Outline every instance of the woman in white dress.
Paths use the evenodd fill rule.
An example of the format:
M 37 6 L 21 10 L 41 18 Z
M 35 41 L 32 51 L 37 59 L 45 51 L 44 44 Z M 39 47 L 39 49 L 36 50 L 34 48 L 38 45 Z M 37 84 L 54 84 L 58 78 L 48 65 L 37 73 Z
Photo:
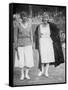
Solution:
M 50 64 L 55 66 L 56 67 L 61 64 L 64 63 L 64 59 L 62 50 L 60 38 L 59 33 L 60 30 L 59 29 L 56 25 L 57 24 L 49 22 L 49 17 L 47 13 L 46 12 L 43 14 L 42 23 L 39 25 L 38 25 L 35 31 L 35 48 L 38 50 L 39 54 L 39 62 L 38 67 L 39 65 L 38 69 L 39 67 L 40 71 L 38 75 L 39 76 L 41 76 L 43 74 L 48 77 L 48 73 L 49 67 Z
M 52 38 L 51 40 L 50 34 L 50 32 L 51 34 L 49 25 L 48 20 L 48 15 L 44 13 L 42 21 L 44 21 L 40 24 L 39 28 L 40 32 L 39 30 L 40 34 L 39 37 L 40 37 L 39 41 L 39 45 L 41 58 L 41 64 L 42 62 L 41 66 L 42 64 L 41 68 L 42 66 L 42 71 L 39 72 L 38 76 L 42 76 L 40 75 L 45 74 L 45 76 L 49 77 L 48 76 L 49 63 L 50 63 L 55 61 L 54 56 L 53 43 Z M 46 65 L 45 66 L 45 64 L 46 64 Z

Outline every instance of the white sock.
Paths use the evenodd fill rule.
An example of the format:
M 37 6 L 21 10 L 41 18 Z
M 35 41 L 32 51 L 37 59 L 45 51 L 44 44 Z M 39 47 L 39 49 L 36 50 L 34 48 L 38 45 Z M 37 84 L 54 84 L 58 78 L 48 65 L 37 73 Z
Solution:
M 19 79 L 23 80 L 24 78 L 24 69 L 22 69 L 21 72 L 21 78 Z
M 29 70 L 30 69 L 26 69 L 25 72 L 25 77 L 28 79 L 30 79 L 29 74 L 28 76 Z
M 38 76 L 41 76 L 44 72 L 44 65 L 42 65 L 42 71 L 39 72 Z
M 48 76 L 49 64 L 46 64 L 45 71 L 45 75 Z
M 42 73 L 44 73 L 44 65 L 42 65 Z

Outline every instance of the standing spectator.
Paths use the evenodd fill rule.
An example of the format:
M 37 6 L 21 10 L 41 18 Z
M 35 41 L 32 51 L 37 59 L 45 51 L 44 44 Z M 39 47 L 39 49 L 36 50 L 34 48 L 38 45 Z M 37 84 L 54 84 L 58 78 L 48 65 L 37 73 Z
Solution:
M 61 35 L 61 38 L 62 48 L 64 56 L 64 61 L 65 59 L 65 44 L 66 40 L 65 39 L 65 32 L 62 31 L 60 37 Z

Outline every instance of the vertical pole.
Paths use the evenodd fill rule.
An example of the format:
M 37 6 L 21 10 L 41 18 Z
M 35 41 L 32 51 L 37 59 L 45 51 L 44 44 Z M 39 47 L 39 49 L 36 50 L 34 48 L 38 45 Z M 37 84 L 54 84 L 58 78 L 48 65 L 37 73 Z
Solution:
M 32 19 L 32 5 L 29 5 L 29 14 Z
M 29 14 L 31 27 L 31 35 L 32 47 L 33 45 L 33 34 L 32 23 L 32 5 L 29 5 Z

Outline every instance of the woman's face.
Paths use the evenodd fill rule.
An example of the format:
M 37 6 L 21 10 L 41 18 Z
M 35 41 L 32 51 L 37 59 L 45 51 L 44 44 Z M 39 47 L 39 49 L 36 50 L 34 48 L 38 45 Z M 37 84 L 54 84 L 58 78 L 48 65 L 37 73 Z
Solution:
M 48 20 L 48 19 L 44 17 L 43 19 L 43 23 L 46 24 L 47 24 Z
M 45 13 L 44 12 L 42 19 L 43 23 L 46 24 L 48 23 L 49 16 Z
M 60 32 L 60 36 L 62 42 L 63 41 L 65 40 L 65 33 L 64 32 Z
M 22 22 L 25 23 L 29 20 L 28 19 L 27 17 L 23 17 Z

